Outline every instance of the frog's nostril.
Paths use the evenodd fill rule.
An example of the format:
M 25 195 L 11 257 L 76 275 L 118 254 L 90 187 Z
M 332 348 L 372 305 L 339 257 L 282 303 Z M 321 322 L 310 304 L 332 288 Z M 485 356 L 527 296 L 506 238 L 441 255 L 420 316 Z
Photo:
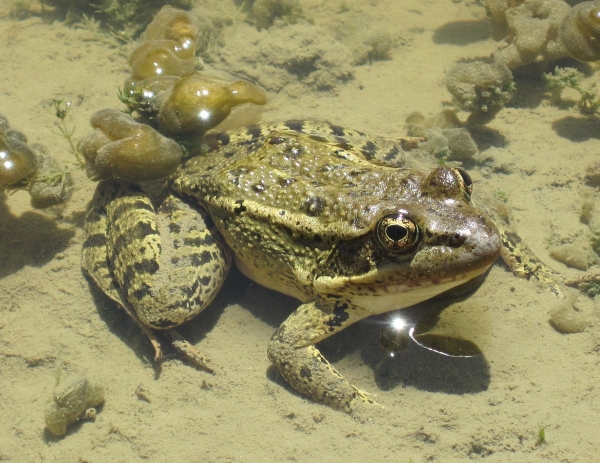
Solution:
M 454 235 L 450 237 L 448 241 L 448 245 L 452 247 L 457 247 L 463 244 L 466 240 L 466 236 L 462 234 L 458 233 L 455 233 Z

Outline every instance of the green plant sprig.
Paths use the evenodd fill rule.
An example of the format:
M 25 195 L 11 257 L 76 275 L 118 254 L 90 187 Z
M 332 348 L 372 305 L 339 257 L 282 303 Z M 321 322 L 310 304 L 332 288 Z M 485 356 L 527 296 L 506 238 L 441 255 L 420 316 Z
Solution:
M 557 105 L 564 103 L 562 99 L 562 93 L 565 88 L 572 88 L 580 94 L 580 99 L 577 104 L 578 108 L 581 113 L 591 115 L 596 113 L 600 107 L 600 99 L 598 93 L 593 85 L 587 86 L 583 84 L 584 75 L 578 69 L 567 67 L 564 68 L 556 67 L 553 73 L 546 73 L 542 75 L 545 82 L 545 87 L 546 93 L 550 95 L 551 102 Z
M 71 102 L 60 99 L 53 99 L 51 102 L 55 110 L 55 116 L 61 120 L 56 124 L 62 137 L 68 141 L 70 147 L 70 151 L 75 157 L 80 168 L 85 168 L 85 162 L 80 155 L 74 144 L 72 137 L 75 131 L 76 127 L 69 128 L 67 125 L 65 120 L 68 115 L 71 108 Z

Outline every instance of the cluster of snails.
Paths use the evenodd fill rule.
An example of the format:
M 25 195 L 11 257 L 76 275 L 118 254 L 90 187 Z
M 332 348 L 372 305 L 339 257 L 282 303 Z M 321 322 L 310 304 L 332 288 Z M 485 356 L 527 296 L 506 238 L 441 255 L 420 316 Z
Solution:
M 114 110 L 103 110 L 92 116 L 92 125 L 96 131 L 81 142 L 79 148 L 86 160 L 88 176 L 96 180 L 112 177 L 135 181 L 158 179 L 170 174 L 176 168 L 183 156 L 180 146 L 170 138 L 180 140 L 201 139 L 204 133 L 222 122 L 230 113 L 233 107 L 246 103 L 261 105 L 266 103 L 265 91 L 249 82 L 241 80 L 229 82 L 195 69 L 202 66 L 195 56 L 195 41 L 198 30 L 187 12 L 165 5 L 146 29 L 143 43 L 132 52 L 129 61 L 131 73 L 119 98 L 126 103 L 129 113 L 137 113 L 142 123 L 137 122 L 130 116 Z
M 36 208 L 44 208 L 64 202 L 71 193 L 71 180 L 69 175 L 63 171 L 49 154 L 45 146 L 38 144 L 28 145 L 26 136 L 19 131 L 10 128 L 8 121 L 4 116 L 0 115 L 0 190 L 6 190 L 27 189 L 30 194 L 32 206 Z

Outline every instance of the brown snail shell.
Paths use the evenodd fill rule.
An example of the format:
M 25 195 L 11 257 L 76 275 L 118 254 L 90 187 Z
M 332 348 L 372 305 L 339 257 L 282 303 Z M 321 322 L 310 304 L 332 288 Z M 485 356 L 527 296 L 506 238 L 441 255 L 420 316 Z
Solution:
M 246 81 L 237 81 L 230 83 L 198 74 L 194 74 L 189 76 L 185 76 L 175 83 L 162 104 L 158 116 L 159 129 L 165 134 L 200 136 L 206 131 L 216 126 L 230 114 L 232 108 L 240 104 L 251 103 L 262 105 L 266 103 L 266 94 L 262 89 Z
M 560 33 L 562 41 L 570 55 L 579 60 L 584 61 L 595 61 L 600 59 L 600 0 L 590 2 L 583 2 L 573 7 L 567 16 L 563 20 Z
M 129 61 L 132 71 L 131 80 L 135 81 L 154 77 L 175 75 L 179 76 L 193 71 L 196 63 L 195 54 L 195 42 L 198 29 L 193 23 L 189 14 L 170 6 L 164 6 L 146 29 L 143 43 L 132 52 Z
M 13 185 L 29 177 L 36 172 L 37 166 L 36 155 L 25 143 L 15 138 L 10 138 L 4 133 L 0 132 L 0 188 Z
M 149 126 L 135 122 L 129 115 L 113 109 L 105 109 L 93 114 L 91 121 L 95 131 L 80 142 L 78 149 L 86 159 L 86 169 L 89 177 L 98 180 L 110 177 L 133 181 L 142 181 L 162 178 L 173 172 L 180 163 L 183 155 L 181 148 L 175 141 L 165 137 Z

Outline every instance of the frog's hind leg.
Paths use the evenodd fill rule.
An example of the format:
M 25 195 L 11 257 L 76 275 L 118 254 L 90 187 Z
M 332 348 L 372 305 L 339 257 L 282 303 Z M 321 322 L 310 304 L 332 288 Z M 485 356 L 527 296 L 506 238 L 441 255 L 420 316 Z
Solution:
M 99 273 L 86 268 L 96 281 L 100 278 L 103 284 L 98 283 L 107 294 L 121 304 L 138 325 L 142 327 L 154 346 L 157 360 L 162 359 L 162 351 L 153 329 L 166 330 L 173 348 L 198 367 L 212 371 L 204 356 L 171 329 L 192 318 L 208 306 L 220 288 L 227 274 L 231 260 L 229 254 L 207 213 L 171 194 L 167 194 L 159 203 L 158 216 L 151 200 L 139 187 L 117 182 L 104 182 L 99 186 L 100 206 L 93 206 L 98 230 L 96 241 L 100 241 L 100 228 L 105 227 L 105 246 L 97 246 L 96 253 L 104 252 L 105 271 Z M 105 287 L 113 279 L 119 284 L 109 292 Z
M 160 203 L 156 213 L 150 199 L 142 190 L 129 190 L 107 205 L 108 230 L 107 237 L 107 251 L 115 279 L 142 322 L 149 327 L 157 329 L 168 329 L 179 325 L 192 318 L 208 306 L 220 288 L 227 274 L 230 264 L 229 252 L 215 231 L 213 222 L 205 211 L 185 202 L 170 193 Z
M 269 358 L 277 367 L 280 373 L 295 389 L 320 403 L 348 412 L 352 411 L 357 402 L 376 404 L 364 391 L 359 390 L 347 381 L 323 356 L 314 344 L 342 329 L 358 319 L 353 318 L 343 308 L 348 306 L 341 303 L 340 309 L 332 312 L 321 310 L 316 303 L 307 303 L 302 305 L 284 321 L 273 336 L 269 344 L 268 353 Z
M 107 224 L 106 205 L 118 196 L 122 185 L 111 182 L 102 182 L 97 189 L 83 226 L 84 236 L 84 242 L 82 248 L 82 268 L 107 296 L 119 304 L 147 336 L 155 351 L 155 360 L 163 357 L 161 345 L 152 329 L 142 323 L 133 309 L 123 296 L 112 272 L 107 253 Z

